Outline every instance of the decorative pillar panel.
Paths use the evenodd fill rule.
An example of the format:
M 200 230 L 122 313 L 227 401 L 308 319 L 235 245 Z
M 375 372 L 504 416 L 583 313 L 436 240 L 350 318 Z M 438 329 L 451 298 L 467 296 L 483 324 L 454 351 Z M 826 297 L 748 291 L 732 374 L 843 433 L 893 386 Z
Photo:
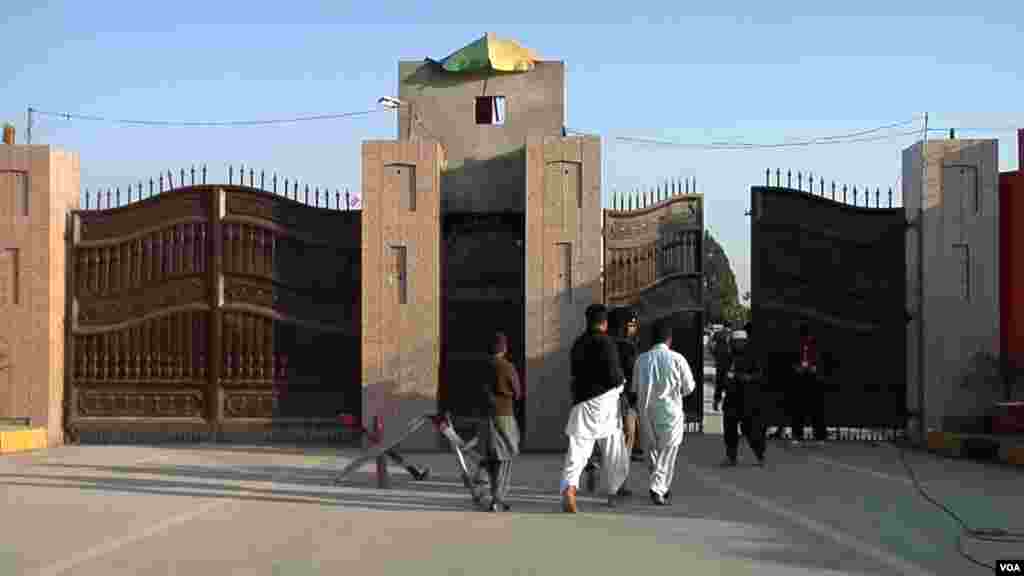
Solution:
M 376 415 L 384 418 L 386 439 L 400 434 L 409 420 L 437 408 L 440 358 L 440 181 L 443 153 L 439 144 L 418 140 L 406 141 L 367 141 L 363 143 L 362 271 L 362 417 L 368 425 Z M 427 435 L 417 435 L 402 445 L 414 448 L 434 448 L 437 440 Z
M 64 439 L 62 417 L 64 400 L 66 291 L 67 287 L 66 266 L 67 252 L 65 240 L 68 212 L 79 204 L 79 160 L 77 155 L 43 146 L 0 145 L 0 320 L 0 417 L 30 417 L 34 428 L 45 428 L 49 445 L 61 444 Z
M 602 300 L 600 276 L 602 215 L 600 205 L 600 140 L 592 137 L 577 138 L 539 137 L 528 140 L 526 150 L 526 337 L 527 355 L 525 377 L 527 400 L 525 415 L 524 446 L 532 450 L 560 450 L 566 445 L 563 431 L 571 404 L 569 354 L 574 340 L 583 332 L 585 307 Z

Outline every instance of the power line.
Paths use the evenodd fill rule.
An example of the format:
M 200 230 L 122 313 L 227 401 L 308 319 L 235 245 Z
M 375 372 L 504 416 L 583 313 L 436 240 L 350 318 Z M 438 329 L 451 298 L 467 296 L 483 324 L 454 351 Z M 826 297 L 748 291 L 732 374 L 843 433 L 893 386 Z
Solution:
M 626 136 L 614 136 L 614 140 L 632 143 L 646 144 L 705 150 L 746 150 L 799 147 L 822 144 L 830 144 L 868 142 L 900 137 L 918 133 L 918 130 L 901 132 L 894 134 L 876 134 L 876 133 L 913 124 L 920 116 L 916 115 L 909 119 L 876 127 L 843 134 L 824 136 L 807 139 L 778 143 L 764 144 L 741 142 L 707 143 L 684 143 L 654 138 Z M 570 133 L 589 135 L 594 132 L 581 130 L 567 129 Z
M 32 108 L 28 108 L 32 113 L 69 120 L 78 120 L 102 122 L 124 125 L 160 127 L 238 127 L 296 123 L 301 122 L 334 120 L 364 116 L 379 112 L 388 111 L 381 108 L 370 110 L 330 114 L 325 114 L 278 119 L 255 120 L 219 121 L 181 121 L 116 119 L 100 116 L 42 111 Z
M 830 145 L 873 142 L 920 134 L 920 130 L 914 130 L 895 133 L 855 138 L 837 139 L 826 140 L 822 139 L 798 142 L 770 144 L 689 144 L 670 141 L 646 138 L 628 137 L 615 137 L 616 140 L 633 143 L 646 144 L 661 146 L 685 148 L 700 150 L 726 150 L 731 151 L 777 149 L 803 147 L 821 145 Z

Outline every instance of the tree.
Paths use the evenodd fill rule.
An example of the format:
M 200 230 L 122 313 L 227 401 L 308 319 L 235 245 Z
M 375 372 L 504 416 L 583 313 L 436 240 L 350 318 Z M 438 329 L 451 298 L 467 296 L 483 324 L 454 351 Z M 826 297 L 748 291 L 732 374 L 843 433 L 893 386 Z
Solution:
M 714 238 L 709 231 L 705 230 L 704 246 L 705 308 L 705 317 L 709 323 L 722 323 L 726 321 L 734 323 L 741 322 L 749 318 L 749 308 L 740 305 L 735 277 L 723 248 Z

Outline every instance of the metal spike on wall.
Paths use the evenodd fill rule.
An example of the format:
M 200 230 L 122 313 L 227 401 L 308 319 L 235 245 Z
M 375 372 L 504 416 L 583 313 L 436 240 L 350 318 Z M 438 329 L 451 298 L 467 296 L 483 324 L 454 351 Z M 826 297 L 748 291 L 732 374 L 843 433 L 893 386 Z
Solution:
M 250 168 L 249 172 L 250 178 L 250 187 L 254 187 L 254 169 Z
M 275 172 L 272 177 L 272 183 L 273 193 L 277 195 L 277 176 L 276 172 Z
M 346 211 L 351 210 L 350 194 L 349 190 L 350 189 L 346 188 L 345 196 L 346 204 Z
M 233 166 L 229 164 L 228 174 L 229 172 L 229 185 L 233 184 Z
M 196 172 L 195 166 L 193 164 L 191 167 L 191 185 L 194 186 L 196 182 L 195 178 Z
M 206 184 L 207 180 L 206 179 L 207 171 L 207 167 L 205 163 L 202 167 L 202 184 Z
M 781 169 L 777 168 L 776 171 L 776 187 L 781 187 Z

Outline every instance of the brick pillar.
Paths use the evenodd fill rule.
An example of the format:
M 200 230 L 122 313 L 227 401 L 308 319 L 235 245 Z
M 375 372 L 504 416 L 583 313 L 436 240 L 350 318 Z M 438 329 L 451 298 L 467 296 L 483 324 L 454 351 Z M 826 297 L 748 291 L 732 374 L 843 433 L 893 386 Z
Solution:
M 79 160 L 77 155 L 41 146 L 0 145 L 0 319 L 0 347 L 4 352 L 3 369 L 0 373 L 0 417 L 30 417 L 34 428 L 45 428 L 49 445 L 63 442 L 63 415 L 65 367 L 65 321 L 67 308 L 65 263 L 67 250 L 65 238 L 69 211 L 79 205 Z

